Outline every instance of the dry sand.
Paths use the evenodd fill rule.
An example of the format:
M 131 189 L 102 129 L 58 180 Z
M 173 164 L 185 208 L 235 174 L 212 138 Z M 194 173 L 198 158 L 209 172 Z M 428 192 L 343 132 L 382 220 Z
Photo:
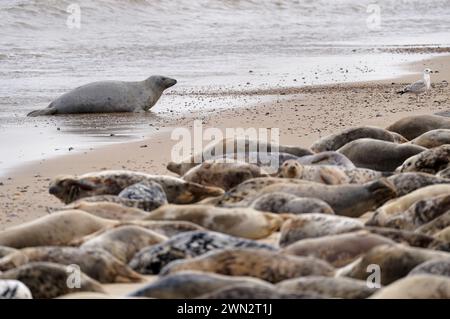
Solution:
M 171 158 L 171 147 L 178 142 L 170 139 L 171 127 L 185 127 L 191 130 L 194 119 L 203 119 L 203 128 L 216 127 L 221 129 L 238 127 L 273 128 L 280 128 L 280 143 L 308 147 L 317 138 L 352 126 L 369 124 L 384 127 L 404 116 L 414 114 L 429 114 L 450 109 L 450 56 L 442 56 L 408 66 L 415 74 L 410 76 L 382 81 L 311 87 L 297 87 L 248 92 L 243 95 L 271 96 L 271 102 L 261 102 L 260 104 L 207 113 L 193 113 L 191 117 L 175 118 L 170 123 L 164 122 L 166 129 L 142 141 L 117 144 L 80 153 L 75 153 L 41 161 L 16 169 L 0 180 L 0 230 L 48 214 L 50 210 L 61 206 L 60 202 L 48 193 L 48 183 L 54 176 L 61 174 L 78 174 L 105 169 L 123 169 L 136 170 L 159 174 L 169 174 L 165 167 Z M 417 103 L 414 96 L 399 95 L 395 93 L 406 84 L 419 78 L 425 66 L 439 72 L 432 74 L 433 89 Z M 231 95 L 242 96 L 243 92 L 230 92 Z
M 244 94 L 267 96 L 272 97 L 271 102 L 205 114 L 200 113 L 181 119 L 173 119 L 169 126 L 192 128 L 192 123 L 195 119 L 202 118 L 204 128 L 215 127 L 222 129 L 239 127 L 272 128 L 280 128 L 280 142 L 284 144 L 293 144 L 307 147 L 319 137 L 353 126 L 366 124 L 384 127 L 404 116 L 414 114 L 429 114 L 450 109 L 450 88 L 447 83 L 450 79 L 450 56 L 444 56 L 409 66 L 417 75 L 375 82 L 296 88 L 275 89 L 266 91 L 249 92 Z M 104 169 L 124 169 L 144 171 L 157 174 L 169 174 L 165 167 L 171 156 L 171 148 L 178 141 L 170 140 L 171 129 L 167 129 L 142 141 L 119 144 L 41 161 L 16 169 L 0 182 L 0 230 L 48 214 L 51 210 L 63 206 L 59 201 L 48 193 L 48 183 L 55 176 L 61 174 L 81 174 L 86 172 Z M 417 79 L 425 66 L 440 72 L 432 75 L 433 90 L 417 104 L 415 97 L 401 96 L 394 93 L 408 83 Z M 156 276 L 146 276 L 145 282 L 134 284 L 113 284 L 103 285 L 109 296 L 122 296 L 154 280 Z M 73 298 L 100 298 L 97 294 L 75 294 Z M 233 92 L 237 96 L 241 96 L 243 92 Z M 164 122 L 166 129 L 168 123 Z

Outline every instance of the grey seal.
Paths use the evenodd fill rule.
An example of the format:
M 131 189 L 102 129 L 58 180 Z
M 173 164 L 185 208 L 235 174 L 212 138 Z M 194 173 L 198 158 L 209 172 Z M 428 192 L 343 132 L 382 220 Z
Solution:
M 344 155 L 351 160 L 356 167 L 372 169 L 378 171 L 393 171 L 407 159 L 427 149 L 418 145 L 406 144 L 398 144 L 390 142 L 367 138 L 363 138 L 351 142 L 340 148 L 338 152 Z
M 274 287 L 269 283 L 256 278 L 240 276 L 235 277 L 206 272 L 190 271 L 184 271 L 182 272 L 176 273 L 160 278 L 156 281 L 142 287 L 128 294 L 131 297 L 141 297 L 167 299 L 184 299 L 195 298 L 204 294 L 206 294 L 231 285 L 242 283 L 251 283 L 263 286 Z
M 414 116 L 410 116 L 403 118 L 389 126 L 386 129 L 400 134 L 409 140 L 412 140 L 426 132 L 437 129 L 450 129 L 450 119 L 446 117 L 434 115 L 418 115 Z
M 276 283 L 284 280 L 302 276 L 318 275 L 319 276 L 333 276 L 335 271 L 333 267 L 326 262 L 312 257 L 299 257 L 280 253 L 280 252 L 263 249 L 248 249 L 235 248 L 213 251 L 191 259 L 179 260 L 172 262 L 161 270 L 160 275 L 164 276 L 178 272 L 188 270 L 194 270 L 212 272 L 224 275 L 235 276 L 249 276 L 258 278 L 272 283 Z
M 391 142 L 395 142 L 397 137 L 387 130 L 378 127 L 372 126 L 358 126 L 360 127 L 349 128 L 337 133 L 332 134 L 322 138 L 311 145 L 311 150 L 317 153 L 327 151 L 335 151 L 346 144 L 354 140 L 362 138 L 369 138 Z M 408 140 L 404 139 L 402 140 L 405 142 Z
M 162 94 L 164 90 L 176 84 L 177 80 L 166 77 L 156 75 L 150 77 L 143 81 L 134 82 L 112 81 L 102 81 L 90 83 L 79 87 L 62 95 L 52 102 L 47 108 L 30 112 L 27 116 L 33 116 L 63 114 L 86 113 L 136 112 L 148 111 L 153 106 L 154 106 Z
M 140 273 L 147 274 L 158 274 L 163 267 L 174 260 L 190 258 L 196 257 L 216 249 L 222 249 L 238 247 L 243 248 L 250 248 L 275 250 L 275 247 L 260 242 L 209 231 L 196 231 L 179 234 L 166 241 L 150 247 L 144 248 L 135 255 L 129 264 L 132 268 Z
M 59 264 L 44 262 L 34 262 L 12 269 L 0 274 L 0 279 L 7 279 L 18 280 L 25 284 L 30 290 L 34 298 L 39 299 L 50 299 L 70 293 L 74 291 L 81 292 L 85 291 L 105 293 L 100 283 L 91 278 L 82 272 L 80 274 L 80 284 L 79 288 L 70 288 L 68 284 L 70 281 L 70 277 L 71 273 L 67 267 Z

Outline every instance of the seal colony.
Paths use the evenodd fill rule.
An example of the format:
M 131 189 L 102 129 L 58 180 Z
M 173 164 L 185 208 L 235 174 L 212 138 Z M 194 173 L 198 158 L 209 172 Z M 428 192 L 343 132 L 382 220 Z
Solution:
M 49 192 L 67 205 L 63 209 L 38 219 L 0 232 L 0 298 L 51 298 L 110 297 L 100 283 L 141 283 L 140 287 L 123 297 L 161 298 L 450 298 L 450 181 L 448 172 L 450 165 L 450 121 L 446 117 L 426 115 L 403 118 L 386 128 L 363 126 L 344 130 L 318 140 L 309 148 L 299 145 L 278 145 L 253 140 L 243 141 L 244 149 L 237 148 L 237 139 L 219 141 L 199 156 L 192 156 L 179 163 L 168 162 L 167 170 L 177 173 L 179 177 L 124 170 L 91 172 L 75 176 L 58 176 L 50 183 Z M 53 114 L 65 109 L 79 92 L 90 92 L 89 85 L 56 100 L 48 110 L 34 114 Z M 76 290 L 67 285 L 67 267 L 78 265 L 81 276 L 81 288 Z M 267 171 L 262 158 L 279 160 L 274 172 Z M 117 85 L 131 90 L 130 84 L 120 83 L 95 84 L 107 91 Z M 371 275 L 367 268 L 377 264 L 382 268 L 379 277 Z M 220 153 L 220 147 L 232 146 L 231 152 Z M 149 273 L 157 278 L 147 283 Z M 207 152 L 214 157 L 203 157 Z

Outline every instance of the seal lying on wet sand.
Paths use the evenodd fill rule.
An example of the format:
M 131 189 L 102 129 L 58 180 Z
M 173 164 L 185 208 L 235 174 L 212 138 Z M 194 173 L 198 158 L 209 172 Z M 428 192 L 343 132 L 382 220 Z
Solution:
M 109 81 L 103 81 L 86 84 L 62 95 L 52 102 L 47 108 L 30 112 L 27 116 L 53 115 L 58 114 L 87 113 L 135 112 L 147 111 L 154 106 L 162 94 L 164 90 L 176 84 L 176 80 L 162 76 L 155 75 L 150 77 L 143 81 L 135 82 Z

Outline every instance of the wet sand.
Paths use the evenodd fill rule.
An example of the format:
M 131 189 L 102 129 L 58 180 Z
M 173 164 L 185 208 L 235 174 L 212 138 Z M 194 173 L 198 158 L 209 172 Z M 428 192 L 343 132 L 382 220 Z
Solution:
M 48 193 L 48 184 L 53 177 L 62 174 L 80 174 L 92 171 L 108 169 L 123 169 L 143 171 L 156 174 L 172 174 L 166 170 L 166 165 L 171 159 L 171 148 L 179 141 L 169 138 L 173 127 L 184 127 L 192 130 L 193 121 L 197 119 L 202 120 L 203 128 L 216 127 L 225 132 L 225 128 L 280 128 L 280 143 L 308 147 L 319 137 L 356 125 L 373 125 L 384 127 L 404 116 L 414 114 L 432 114 L 450 109 L 450 56 L 442 56 L 407 66 L 416 74 L 407 77 L 371 82 L 305 87 L 282 88 L 231 93 L 241 98 L 258 96 L 260 103 L 242 107 L 236 107 L 222 111 L 194 112 L 189 116 L 178 117 L 174 115 L 172 119 L 165 116 L 154 126 L 158 128 L 152 136 L 136 141 L 110 145 L 37 162 L 17 168 L 0 179 L 0 230 L 47 214 L 62 205 L 57 199 Z M 432 74 L 432 91 L 419 102 L 413 96 L 399 95 L 395 93 L 406 84 L 419 78 L 421 72 L 426 66 L 439 72 Z

